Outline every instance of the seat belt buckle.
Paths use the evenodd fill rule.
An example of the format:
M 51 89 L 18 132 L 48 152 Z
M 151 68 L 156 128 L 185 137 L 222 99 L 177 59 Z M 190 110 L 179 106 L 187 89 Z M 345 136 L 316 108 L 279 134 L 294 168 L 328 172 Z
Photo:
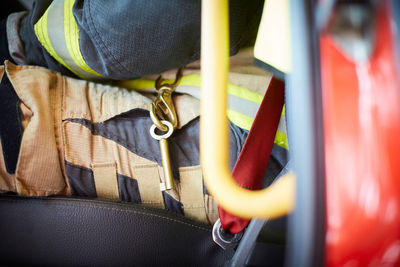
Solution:
M 234 234 L 230 233 L 229 231 L 225 231 L 222 227 L 220 220 L 219 218 L 214 224 L 213 226 L 212 233 L 213 241 L 217 244 L 223 249 L 225 250 L 227 249 L 231 249 L 235 250 L 243 236 L 244 230 L 238 233 Z

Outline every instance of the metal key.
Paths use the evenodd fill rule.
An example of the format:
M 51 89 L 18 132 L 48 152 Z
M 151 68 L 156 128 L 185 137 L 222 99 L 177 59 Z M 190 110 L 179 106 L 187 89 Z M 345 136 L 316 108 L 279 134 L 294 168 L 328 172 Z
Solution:
M 153 138 L 159 141 L 160 147 L 161 158 L 163 170 L 164 178 L 164 188 L 161 188 L 162 191 L 172 189 L 174 188 L 174 184 L 172 170 L 171 166 L 170 161 L 169 149 L 167 140 L 172 134 L 174 130 L 173 126 L 171 122 L 164 120 L 159 121 L 164 125 L 167 126 L 168 130 L 165 134 L 160 135 L 155 132 L 155 131 L 157 127 L 154 123 L 150 129 L 150 133 Z

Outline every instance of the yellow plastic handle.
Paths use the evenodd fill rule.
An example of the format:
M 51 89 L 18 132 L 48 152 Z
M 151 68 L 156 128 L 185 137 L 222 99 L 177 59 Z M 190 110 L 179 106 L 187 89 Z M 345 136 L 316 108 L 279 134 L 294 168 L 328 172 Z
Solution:
M 274 218 L 287 214 L 294 208 L 295 180 L 293 174 L 287 174 L 278 181 L 266 189 L 255 191 L 248 190 L 241 187 L 236 183 L 230 173 L 228 165 L 229 160 L 228 151 L 229 147 L 228 122 L 226 115 L 227 97 L 227 82 L 229 66 L 229 41 L 228 18 L 228 0 L 202 0 L 201 37 L 201 72 L 202 76 L 201 107 L 200 148 L 204 179 L 208 190 L 223 208 L 231 213 L 243 218 Z

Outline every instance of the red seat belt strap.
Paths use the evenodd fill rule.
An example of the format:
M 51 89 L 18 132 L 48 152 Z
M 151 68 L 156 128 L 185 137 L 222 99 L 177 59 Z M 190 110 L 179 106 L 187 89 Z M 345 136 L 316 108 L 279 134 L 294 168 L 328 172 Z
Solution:
M 274 140 L 281 116 L 282 109 L 284 104 L 284 82 L 273 77 L 270 82 L 268 89 L 264 97 L 257 113 L 242 150 L 234 167 L 232 175 L 240 186 L 253 190 L 259 189 L 262 183 L 274 142 Z M 242 219 L 235 216 L 218 207 L 221 224 L 224 230 L 228 230 L 232 233 L 237 233 L 242 231 L 248 224 L 249 220 Z

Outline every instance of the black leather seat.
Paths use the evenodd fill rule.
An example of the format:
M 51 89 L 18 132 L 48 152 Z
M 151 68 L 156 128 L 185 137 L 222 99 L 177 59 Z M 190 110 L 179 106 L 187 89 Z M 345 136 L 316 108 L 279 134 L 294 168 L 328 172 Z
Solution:
M 211 227 L 165 211 L 127 203 L 115 203 L 97 200 L 52 197 L 46 198 L 27 198 L 10 195 L 0 195 L 0 263 L 12 266 L 30 265 L 51 266 L 170 266 L 221 266 L 232 257 L 232 251 L 225 251 L 220 248 L 212 241 L 211 232 Z

